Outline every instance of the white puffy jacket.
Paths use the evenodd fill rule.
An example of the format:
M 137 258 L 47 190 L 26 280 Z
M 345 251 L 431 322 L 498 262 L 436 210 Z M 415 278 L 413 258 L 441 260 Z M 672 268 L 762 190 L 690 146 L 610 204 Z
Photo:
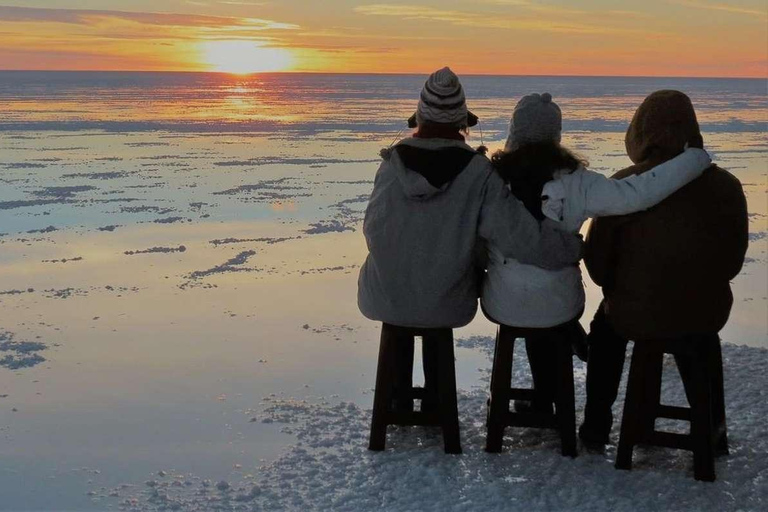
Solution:
M 650 208 L 701 175 L 710 164 L 709 155 L 702 149 L 688 148 L 680 155 L 640 175 L 634 175 L 621 180 L 610 179 L 601 174 L 582 168 L 570 173 L 558 173 L 555 178 L 544 186 L 542 193 L 542 211 L 548 218 L 558 221 L 563 230 L 576 234 L 586 220 L 591 217 L 629 214 Z M 557 270 L 548 270 L 507 258 L 491 243 L 486 277 L 483 284 L 481 301 L 485 313 L 499 323 L 520 327 L 552 327 L 571 320 L 584 309 L 585 298 L 580 267 L 572 266 Z

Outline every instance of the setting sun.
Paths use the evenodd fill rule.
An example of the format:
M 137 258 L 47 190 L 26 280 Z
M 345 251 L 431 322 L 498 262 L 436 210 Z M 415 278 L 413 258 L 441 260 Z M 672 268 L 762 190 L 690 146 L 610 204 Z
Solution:
M 212 41 L 204 43 L 203 50 L 205 63 L 211 71 L 240 74 L 264 72 L 284 71 L 291 70 L 293 63 L 293 55 L 288 49 L 266 47 L 259 43 L 250 41 Z

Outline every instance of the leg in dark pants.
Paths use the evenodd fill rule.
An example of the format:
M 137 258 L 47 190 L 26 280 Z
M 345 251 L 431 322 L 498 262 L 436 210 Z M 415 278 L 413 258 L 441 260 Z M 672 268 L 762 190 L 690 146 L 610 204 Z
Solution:
M 534 410 L 551 413 L 553 406 L 555 395 L 556 366 L 553 357 L 553 347 L 545 337 L 540 338 L 525 339 L 525 347 L 531 371 L 533 386 L 536 396 L 535 400 L 530 405 Z
M 579 430 L 579 435 L 584 441 L 600 444 L 608 444 L 613 418 L 611 410 L 617 396 L 625 358 L 626 346 L 628 341 L 617 334 L 610 325 L 604 310 L 604 304 L 600 305 L 591 323 L 588 337 L 589 349 L 589 355 L 587 367 L 587 381 L 586 385 L 587 397 L 584 422 Z
M 531 370 L 534 387 L 537 397 L 532 406 L 536 410 L 544 412 L 551 412 L 555 397 L 556 379 L 558 372 L 553 353 L 553 348 L 564 339 L 570 344 L 578 343 L 583 335 L 583 330 L 578 322 L 582 312 L 574 319 L 550 329 L 540 337 L 526 339 L 525 347 Z

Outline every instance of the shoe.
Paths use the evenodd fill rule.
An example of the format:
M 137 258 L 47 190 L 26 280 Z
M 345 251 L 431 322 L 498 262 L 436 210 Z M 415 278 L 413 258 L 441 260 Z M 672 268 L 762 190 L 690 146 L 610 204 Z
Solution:
M 597 431 L 590 428 L 584 423 L 578 428 L 578 437 L 589 451 L 603 451 L 606 444 L 610 444 L 610 440 L 609 433 Z
M 538 414 L 545 414 L 554 415 L 554 404 L 551 402 L 545 402 L 521 400 L 515 400 L 513 404 L 515 412 L 520 413 L 529 414 L 533 413 Z

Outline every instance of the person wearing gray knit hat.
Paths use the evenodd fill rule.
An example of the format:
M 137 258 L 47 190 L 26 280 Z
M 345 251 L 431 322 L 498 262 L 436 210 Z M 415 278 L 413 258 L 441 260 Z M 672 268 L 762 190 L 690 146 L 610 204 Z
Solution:
M 427 122 L 468 127 L 476 125 L 478 118 L 467 109 L 464 91 L 457 75 L 447 66 L 430 75 L 422 89 L 416 113 L 408 121 L 408 127 L 414 128 L 421 123 Z
M 552 101 L 552 96 L 546 92 L 542 94 L 535 93 L 524 96 L 515 107 L 509 127 L 509 132 L 504 149 L 508 152 L 513 151 L 523 145 L 532 143 L 547 142 L 561 142 L 562 116 L 559 106 Z

